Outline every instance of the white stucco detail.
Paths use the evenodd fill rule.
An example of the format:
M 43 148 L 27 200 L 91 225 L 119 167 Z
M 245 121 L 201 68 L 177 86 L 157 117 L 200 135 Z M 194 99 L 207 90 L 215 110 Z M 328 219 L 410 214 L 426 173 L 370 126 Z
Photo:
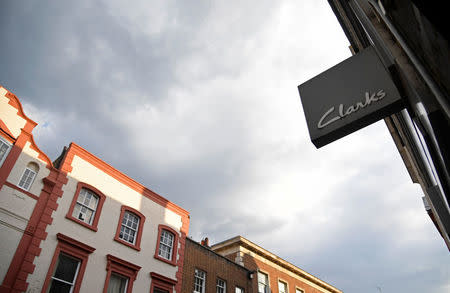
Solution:
M 21 117 L 17 115 L 18 110 L 12 106 L 8 104 L 10 99 L 6 97 L 7 91 L 4 87 L 0 87 L 0 116 L 2 121 L 6 124 L 8 128 L 16 139 L 20 134 L 22 128 L 26 125 L 26 120 Z
M 0 280 L 3 280 L 5 276 L 15 252 L 23 233 L 19 230 L 14 227 L 12 227 L 5 223 L 3 220 L 10 221 L 12 216 L 4 213 L 4 210 L 0 210 L 0 244 L 1 248 L 0 253 Z

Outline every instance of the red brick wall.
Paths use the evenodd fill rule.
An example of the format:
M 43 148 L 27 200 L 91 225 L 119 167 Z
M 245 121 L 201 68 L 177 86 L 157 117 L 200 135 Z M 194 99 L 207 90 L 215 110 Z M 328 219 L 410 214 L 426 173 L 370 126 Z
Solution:
M 323 293 L 315 288 L 279 270 L 275 267 L 268 264 L 262 262 L 254 258 L 247 254 L 245 254 L 243 258 L 245 267 L 250 270 L 253 271 L 258 269 L 267 274 L 269 278 L 269 285 L 272 293 L 278 293 L 278 279 L 288 284 L 288 293 L 295 293 L 296 288 L 302 289 L 306 293 Z M 254 293 L 257 293 L 257 278 L 256 273 L 253 279 L 253 286 L 255 289 Z M 236 256 L 236 253 L 226 256 L 229 260 L 234 260 Z
M 205 293 L 216 293 L 216 280 L 219 278 L 226 281 L 226 285 L 227 293 L 234 293 L 236 286 L 243 288 L 246 293 L 254 292 L 252 288 L 252 280 L 248 278 L 249 270 L 232 262 L 194 241 L 186 237 L 182 287 L 182 293 L 192 293 L 194 288 L 194 273 L 196 268 L 206 272 L 206 288 Z

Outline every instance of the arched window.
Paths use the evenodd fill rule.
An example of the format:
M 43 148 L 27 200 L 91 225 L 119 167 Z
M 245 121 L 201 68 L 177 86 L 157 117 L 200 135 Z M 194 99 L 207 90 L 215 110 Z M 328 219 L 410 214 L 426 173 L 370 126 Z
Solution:
M 82 188 L 78 196 L 72 215 L 73 217 L 90 225 L 92 224 L 99 201 L 99 197 L 95 193 L 88 189 Z
M 176 265 L 177 254 L 178 242 L 178 232 L 172 228 L 161 223 L 158 227 L 158 240 L 154 257 L 160 260 L 170 264 L 174 266 Z
M 82 182 L 79 182 L 74 196 L 70 207 L 66 217 L 67 218 L 76 222 L 92 230 L 97 231 L 97 227 L 99 219 L 103 204 L 106 198 L 104 194 L 97 189 L 92 186 Z
M 145 216 L 137 210 L 127 206 L 122 206 L 118 225 L 114 239 L 119 242 L 137 250 L 140 250 L 140 243 L 142 236 L 143 231 L 143 227 L 145 220 Z
M 25 169 L 18 184 L 19 187 L 27 191 L 30 189 L 37 174 L 39 170 L 39 165 L 33 162 L 30 162 Z

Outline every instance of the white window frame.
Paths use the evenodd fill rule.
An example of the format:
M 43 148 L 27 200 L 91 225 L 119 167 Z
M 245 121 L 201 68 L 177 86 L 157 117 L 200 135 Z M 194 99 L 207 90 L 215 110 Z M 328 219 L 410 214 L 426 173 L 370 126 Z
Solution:
M 79 220 L 89 225 L 93 225 L 91 224 L 93 223 L 100 199 L 100 196 L 86 188 L 81 188 L 80 192 L 78 193 L 74 208 L 72 212 L 72 216 L 78 220 Z M 80 195 L 83 191 L 90 194 L 97 199 L 96 206 L 95 204 L 95 209 L 93 209 L 85 205 L 83 201 L 83 203 L 79 202 Z M 92 211 L 92 215 L 88 223 L 87 221 L 86 221 L 79 218 L 79 213 L 78 215 L 74 215 L 77 205 L 80 206 L 80 212 L 82 207 Z
M 257 275 L 258 292 L 259 293 L 269 293 L 269 275 L 263 272 L 259 271 L 258 270 Z M 266 279 L 264 280 L 267 281 L 267 283 L 263 283 L 259 282 L 259 275 L 264 275 Z M 259 289 L 259 284 L 264 284 L 265 288 L 264 286 L 264 292 L 260 292 Z
M 29 191 L 36 177 L 37 174 L 38 173 L 33 170 L 27 167 L 23 170 L 22 176 L 21 176 L 17 186 L 26 191 Z M 21 185 L 22 180 L 23 180 L 25 175 L 27 171 L 28 170 L 32 175 L 32 177 L 30 182 L 28 186 Z M 26 183 L 26 179 L 22 182 Z
M 304 293 L 305 291 L 303 289 L 297 288 L 296 289 L 296 293 Z
M 288 283 L 284 281 L 280 280 L 278 280 L 278 292 L 281 293 L 288 293 Z M 281 284 L 285 285 L 284 286 L 285 291 L 281 291 L 280 283 Z
M 226 293 L 226 281 L 222 279 L 218 278 L 217 277 L 216 286 L 216 293 Z M 223 282 L 222 283 L 222 284 L 219 283 Z
M 161 231 L 161 235 L 159 241 L 160 241 L 158 251 L 158 255 L 163 258 L 170 261 L 172 260 L 174 243 L 175 239 L 175 235 L 171 232 L 167 230 L 163 229 Z M 165 235 L 169 235 L 172 237 L 170 245 L 162 241 L 164 240 Z M 162 247 L 164 247 L 168 249 L 169 251 L 169 256 L 168 258 L 164 255 Z M 167 236 L 166 240 L 168 238 Z
M 76 271 L 74 275 L 72 282 L 70 282 L 54 277 L 55 272 L 56 273 L 59 264 L 59 260 L 58 262 L 58 265 L 56 266 L 52 276 L 51 275 L 51 280 L 55 280 L 71 286 L 70 289 L 70 293 L 72 293 L 76 282 L 79 271 L 80 266 L 81 264 L 81 260 L 78 259 L 64 253 L 60 253 L 58 256 L 58 261 L 62 254 L 63 255 L 67 257 L 78 261 Z M 48 291 L 49 290 L 50 290 L 52 281 L 50 284 Z
M 235 289 L 235 293 L 244 293 L 245 292 L 243 288 L 236 286 Z
M 122 238 L 119 230 L 119 236 L 118 238 L 128 243 L 135 245 L 137 237 L 138 237 L 139 229 L 139 225 L 141 220 L 140 217 L 132 212 L 125 210 L 125 211 L 121 220 L 121 226 L 120 230 L 123 227 L 127 228 L 133 231 L 135 231 L 133 239 L 133 242 L 130 242 L 129 240 Z M 123 222 L 124 219 L 126 214 L 129 214 L 137 218 L 138 221 L 137 222 L 136 229 L 125 224 Z
M 194 293 L 205 293 L 206 281 L 206 272 L 196 269 L 195 268 L 194 281 Z M 200 291 L 197 290 L 197 285 L 201 286 L 200 287 Z M 200 280 L 201 283 L 196 283 L 197 280 Z
M 0 160 L 0 167 L 1 167 L 3 163 L 6 159 L 12 147 L 12 144 L 4 139 L 0 136 L 0 147 L 2 143 L 3 144 L 4 144 L 9 147 L 8 148 L 1 159 Z

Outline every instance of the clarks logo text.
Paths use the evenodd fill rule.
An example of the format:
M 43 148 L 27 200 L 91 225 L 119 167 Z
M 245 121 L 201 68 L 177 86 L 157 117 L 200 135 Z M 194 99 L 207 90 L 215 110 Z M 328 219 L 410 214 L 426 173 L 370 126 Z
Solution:
M 337 115 L 330 119 L 326 121 L 327 117 L 335 111 L 335 107 L 330 108 L 320 119 L 317 125 L 319 129 L 323 128 L 328 125 L 353 113 L 370 105 L 375 102 L 382 100 L 386 95 L 383 90 L 379 90 L 375 95 L 375 93 L 371 94 L 368 92 L 365 93 L 365 101 L 361 102 L 357 102 L 356 104 L 349 106 L 344 112 L 344 105 L 342 104 L 339 105 Z

